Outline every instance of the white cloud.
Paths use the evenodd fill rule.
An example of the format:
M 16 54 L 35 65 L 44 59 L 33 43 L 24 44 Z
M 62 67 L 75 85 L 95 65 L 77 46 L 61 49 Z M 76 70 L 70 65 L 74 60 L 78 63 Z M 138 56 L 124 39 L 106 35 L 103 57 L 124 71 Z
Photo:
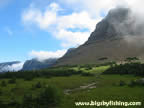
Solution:
M 1 68 L 0 72 L 4 72 L 11 71 L 9 72 L 17 71 L 21 70 L 23 67 L 24 62 L 20 62 L 22 63 L 18 63 L 10 65 L 5 66 Z
M 30 24 L 28 25 L 35 24 L 42 29 L 46 29 L 50 27 L 49 26 L 55 23 L 56 19 L 56 13 L 59 9 L 59 6 L 55 3 L 50 4 L 46 9 L 45 12 L 42 12 L 38 9 L 37 9 L 32 6 L 23 12 L 22 16 L 22 20 L 24 24 Z
M 72 8 L 73 6 L 73 9 L 80 10 L 87 10 L 91 15 L 96 17 L 100 16 L 100 15 L 102 11 L 106 13 L 110 10 L 109 9 L 113 8 L 120 4 L 121 1 L 117 0 L 60 0 L 61 2 L 62 3 L 63 3 L 71 7 Z
M 40 9 L 36 9 L 32 7 L 29 8 L 23 12 L 22 16 L 22 20 L 25 25 L 33 24 L 37 25 L 40 29 L 45 30 L 49 32 L 58 39 L 61 40 L 62 43 L 60 44 L 64 47 L 73 47 L 81 44 L 85 42 L 88 38 L 90 34 L 94 29 L 96 25 L 96 23 L 102 18 L 98 17 L 97 19 L 92 18 L 87 11 L 75 12 L 65 15 L 61 15 L 59 14 L 61 10 L 62 10 L 58 4 L 54 3 L 52 3 L 47 7 L 45 11 L 41 11 Z M 74 31 L 70 29 L 76 29 L 79 31 Z
M 89 14 L 85 11 L 83 11 L 79 13 L 73 13 L 69 15 L 59 16 L 57 24 L 57 30 L 54 35 L 57 38 L 61 40 L 62 40 L 62 44 L 60 44 L 64 47 L 73 47 L 83 44 L 86 40 L 87 42 L 88 37 L 89 37 L 91 32 L 93 31 L 95 27 L 97 22 L 100 20 L 101 20 L 101 18 L 97 19 L 92 19 Z M 78 31 L 73 31 L 68 29 L 75 29 Z M 86 30 L 82 31 L 84 30 L 82 29 L 88 29 Z
M 22 20 L 25 25 L 37 25 L 40 29 L 45 30 L 49 32 L 55 37 L 60 40 L 61 40 L 61 45 L 64 47 L 73 47 L 79 45 L 83 43 L 87 40 L 90 35 L 90 33 L 94 30 L 97 23 L 99 21 L 102 19 L 102 14 L 107 14 L 107 13 L 109 10 L 118 6 L 123 6 L 127 7 L 127 6 L 131 7 L 134 11 L 144 13 L 143 11 L 143 7 L 144 1 L 142 0 L 94 0 L 60 0 L 56 3 L 53 3 L 49 4 L 45 10 L 43 10 L 43 11 L 38 8 L 35 8 L 35 6 L 31 6 L 23 12 L 22 16 Z M 72 12 L 67 14 L 61 14 L 62 12 L 66 12 L 67 10 L 67 8 L 72 10 Z M 63 8 L 60 7 L 63 6 Z
M 74 12 L 72 14 L 68 15 L 60 16 L 58 19 L 58 24 L 59 30 L 61 28 L 65 28 L 63 29 L 68 28 L 83 28 L 81 29 L 86 28 L 91 31 L 94 29 L 97 22 L 96 19 L 92 19 L 89 14 L 85 11 L 83 11 L 78 13 Z
M 14 64 L 10 66 L 9 66 L 6 68 L 10 71 L 18 71 L 22 69 L 23 68 L 23 64 L 25 63 L 22 62 L 20 63 Z
M 63 56 L 66 52 L 66 50 L 58 50 L 54 52 L 52 51 L 33 51 L 35 50 L 32 51 L 28 54 L 32 57 L 34 57 L 41 61 L 46 60 L 44 59 L 55 58 L 59 58 Z
M 67 6 L 72 8 L 72 6 L 74 10 L 75 8 L 81 10 L 87 10 L 91 15 L 96 16 L 96 17 L 100 15 L 102 11 L 106 13 L 111 9 L 116 7 L 119 6 L 128 6 L 133 8 L 136 7 L 135 9 L 137 9 L 141 7 L 141 12 L 142 10 L 142 9 L 144 2 L 143 0 L 60 0 L 60 2 L 66 4 L 64 5 L 69 5 Z
M 70 47 L 76 45 L 74 46 L 78 46 L 82 44 L 86 41 L 87 41 L 89 34 L 89 32 L 73 32 L 65 30 L 60 30 L 57 36 L 57 38 L 60 38 L 63 42 L 61 45 L 64 47 Z

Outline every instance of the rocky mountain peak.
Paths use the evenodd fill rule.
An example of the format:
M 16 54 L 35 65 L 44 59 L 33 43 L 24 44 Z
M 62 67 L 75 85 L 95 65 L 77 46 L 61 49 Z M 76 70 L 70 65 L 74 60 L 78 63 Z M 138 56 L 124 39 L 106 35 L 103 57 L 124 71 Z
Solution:
M 128 8 L 116 8 L 111 10 L 110 10 L 107 16 L 100 22 L 96 25 L 96 29 L 92 33 L 89 38 L 87 42 L 85 43 L 90 43 L 96 41 L 112 38 L 122 38 L 123 36 L 130 35 L 136 35 L 141 33 L 141 29 L 139 28 L 142 28 L 138 25 L 135 24 L 137 24 L 136 22 L 136 18 L 132 16 L 132 11 Z

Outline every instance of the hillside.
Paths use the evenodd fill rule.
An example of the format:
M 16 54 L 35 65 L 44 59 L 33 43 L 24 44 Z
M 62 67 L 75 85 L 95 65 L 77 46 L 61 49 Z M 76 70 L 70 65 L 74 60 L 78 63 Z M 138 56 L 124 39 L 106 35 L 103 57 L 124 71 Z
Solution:
M 133 18 L 133 14 L 131 10 L 127 8 L 115 8 L 117 9 L 110 10 L 110 11 L 106 17 L 100 22 L 96 25 L 96 29 L 91 34 L 87 42 L 84 44 L 75 49 L 74 49 L 66 54 L 65 55 L 65 56 L 61 58 L 57 61 L 56 65 L 65 65 L 84 64 L 88 64 L 101 63 L 111 61 L 122 61 L 126 59 L 124 58 L 131 57 L 137 57 L 141 59 L 143 59 L 144 55 L 144 43 L 143 45 L 144 40 L 143 36 L 144 24 L 143 22 L 139 23 L 138 20 L 139 22 L 138 18 L 134 17 Z

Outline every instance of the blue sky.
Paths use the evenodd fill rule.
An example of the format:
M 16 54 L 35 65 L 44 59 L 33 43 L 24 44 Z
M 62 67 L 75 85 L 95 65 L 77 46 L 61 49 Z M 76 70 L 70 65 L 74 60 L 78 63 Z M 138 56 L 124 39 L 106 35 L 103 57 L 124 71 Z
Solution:
M 54 51 L 62 48 L 59 46 L 60 42 L 56 39 L 53 37 L 49 35 L 51 35 L 49 32 L 43 31 L 37 28 L 33 28 L 30 30 L 29 30 L 23 26 L 21 19 L 21 15 L 25 8 L 26 8 L 30 5 L 31 1 L 29 0 L 22 0 L 24 1 L 16 0 L 10 1 L 10 0 L 6 3 L 2 3 L 0 0 L 0 4 L 2 4 L 0 8 L 0 15 L 1 13 L 0 22 L 0 62 L 10 61 L 17 60 L 23 61 L 30 58 L 28 54 L 31 50 L 36 50 L 41 51 L 39 50 L 50 51 Z
M 76 47 L 84 43 L 89 37 L 91 32 L 95 29 L 96 25 L 107 13 L 110 9 L 115 7 L 119 4 L 118 0 L 106 0 L 109 2 L 103 3 L 103 0 L 0 0 L 0 62 L 15 61 L 15 60 L 22 61 L 35 57 L 41 59 L 45 59 L 53 57 L 60 57 L 65 54 L 66 50 L 72 47 Z M 123 0 L 127 2 L 129 0 Z

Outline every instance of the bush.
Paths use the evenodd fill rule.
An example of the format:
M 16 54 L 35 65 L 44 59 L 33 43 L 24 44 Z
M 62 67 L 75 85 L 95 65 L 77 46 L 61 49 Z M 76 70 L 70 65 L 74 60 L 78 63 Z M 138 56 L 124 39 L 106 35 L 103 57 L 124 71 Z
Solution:
M 84 72 L 80 75 L 85 76 L 94 76 L 94 74 L 89 72 Z
M 121 86 L 125 86 L 127 84 L 123 81 L 121 79 L 119 85 Z
M 58 106 L 59 106 L 60 103 L 62 99 L 62 94 L 61 90 L 58 89 L 58 88 L 51 86 L 49 86 L 40 91 L 39 95 L 38 95 L 34 97 L 33 98 L 32 94 L 25 94 L 23 98 L 23 101 L 21 106 L 23 107 L 21 108 L 50 108 L 48 107 L 52 108 Z
M 99 58 L 98 60 L 103 61 L 103 60 L 107 60 L 109 58 L 105 57 L 101 57 L 103 58 Z
M 134 81 L 136 80 L 131 80 L 131 83 L 130 81 L 129 86 L 133 87 L 134 86 L 144 86 L 144 81 L 143 83 L 142 79 L 138 80 Z
M 3 108 L 7 108 L 9 107 L 0 100 L 0 107 Z
M 26 81 L 30 81 L 33 80 L 33 77 L 30 75 L 28 75 L 24 77 L 25 82 Z
M 8 105 L 8 106 L 18 108 L 19 106 L 19 104 L 14 97 L 12 97 Z
M 37 82 L 39 83 L 36 83 L 35 88 L 42 88 L 42 86 L 41 82 Z
M 1 83 L 2 88 L 3 87 L 6 87 L 7 85 L 7 83 L 3 80 Z
M 136 83 L 141 86 L 144 86 L 144 78 L 142 79 L 136 80 Z
M 49 106 L 53 107 L 51 106 L 58 106 L 60 104 L 62 96 L 60 91 L 56 88 L 51 86 L 49 86 L 45 88 L 40 94 L 37 98 L 36 100 L 37 100 L 38 105 L 42 106 L 42 108 L 48 108 Z
M 16 78 L 13 78 L 9 80 L 8 83 L 11 84 L 15 84 L 16 82 Z
M 104 74 L 118 74 L 122 75 L 129 74 L 139 76 L 144 76 L 144 64 L 138 63 L 127 63 L 125 64 L 116 65 L 113 67 L 111 67 L 107 69 L 107 70 L 102 73 Z
M 22 108 L 35 108 L 34 106 L 35 102 L 34 104 L 34 98 L 33 100 L 32 94 L 25 94 L 23 98 Z M 36 106 L 36 108 L 37 108 L 37 107 Z
M 2 93 L 2 89 L 0 89 L 0 96 L 1 96 L 3 92 Z
M 135 80 L 131 80 L 129 84 L 130 87 L 136 86 L 137 84 Z

